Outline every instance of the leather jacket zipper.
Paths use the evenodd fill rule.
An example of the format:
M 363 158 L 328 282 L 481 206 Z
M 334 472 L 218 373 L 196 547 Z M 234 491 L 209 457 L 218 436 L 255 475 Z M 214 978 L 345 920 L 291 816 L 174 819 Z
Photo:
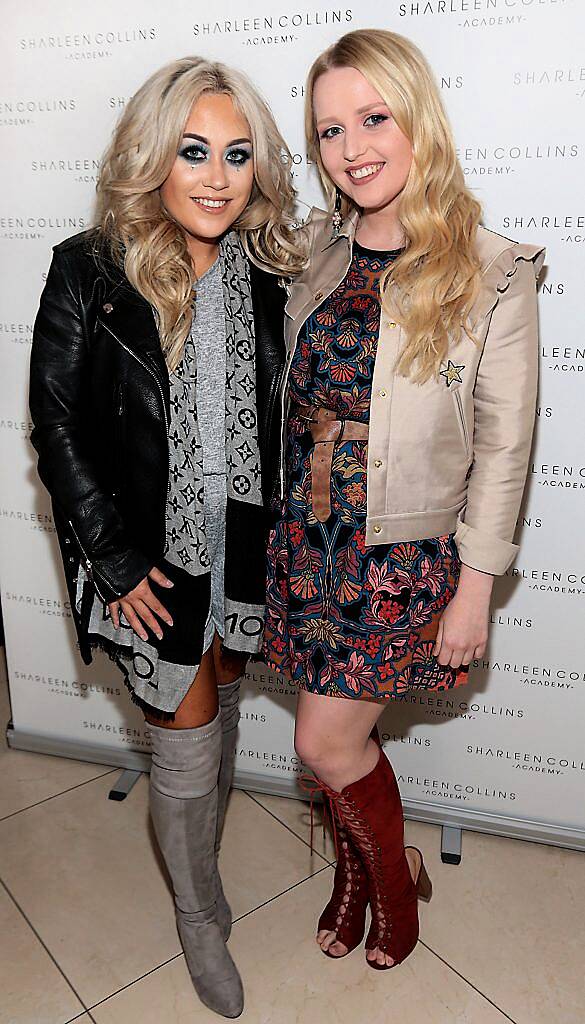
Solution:
M 107 605 L 108 602 L 99 589 L 95 576 L 99 574 L 110 589 L 119 597 L 118 593 L 107 578 L 94 567 L 83 547 L 70 519 L 69 519 L 68 524 L 80 550 L 82 555 L 82 560 L 84 568 L 89 579 L 92 583 L 100 599 Z
M 170 431 L 170 425 L 165 402 L 163 390 L 160 382 L 153 368 L 143 359 L 120 339 L 104 322 L 100 320 L 101 324 L 121 347 L 129 354 L 151 375 L 157 386 L 161 400 L 165 425 L 167 444 L 168 457 L 167 466 L 167 482 L 165 490 L 165 497 L 168 492 L 168 483 L 170 475 L 171 458 L 170 447 L 168 440 Z M 166 524 L 163 520 L 163 537 L 165 532 Z
M 115 413 L 116 417 L 115 438 L 115 449 L 114 453 L 116 470 L 117 475 L 115 497 L 120 497 L 121 481 L 123 475 L 124 463 L 125 434 L 124 427 L 125 399 L 125 386 L 123 382 L 119 382 L 115 394 Z
M 266 425 L 266 435 L 269 440 L 271 433 L 271 428 L 275 405 L 279 392 L 281 383 L 285 369 L 285 364 L 283 364 L 273 381 L 270 389 L 267 406 Z M 271 491 L 269 501 L 270 504 L 278 489 L 278 480 L 271 485 Z
M 266 422 L 267 426 L 267 434 L 269 434 L 269 430 L 272 420 L 274 410 L 275 400 L 278 393 L 284 372 L 284 363 L 273 380 L 268 397 Z
M 161 399 L 167 435 L 168 439 L 169 429 L 169 424 L 163 390 L 159 380 L 153 369 L 135 352 L 128 346 L 102 321 L 100 321 L 104 327 L 123 349 L 135 359 L 153 378 L 157 386 Z

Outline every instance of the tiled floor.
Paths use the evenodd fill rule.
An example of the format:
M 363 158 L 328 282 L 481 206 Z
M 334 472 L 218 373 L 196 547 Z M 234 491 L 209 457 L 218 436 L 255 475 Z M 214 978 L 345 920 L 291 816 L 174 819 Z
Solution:
M 229 946 L 244 978 L 247 1005 L 241 1020 L 253 1024 L 467 1024 L 584 1024 L 585 984 L 583 979 L 585 859 L 574 852 L 466 833 L 462 864 L 455 868 L 441 864 L 438 827 L 408 823 L 407 837 L 425 850 L 436 893 L 430 906 L 422 906 L 421 941 L 412 956 L 398 969 L 385 974 L 366 969 L 360 949 L 339 964 L 320 955 L 312 937 L 317 912 L 326 901 L 332 877 L 333 845 L 315 830 L 315 853 L 310 856 L 307 806 L 299 802 L 235 792 L 230 805 L 222 853 L 224 883 L 237 919 Z M 200 1006 L 192 990 L 175 931 L 171 902 L 148 826 L 146 778 L 142 778 L 124 803 L 106 800 L 115 771 L 98 766 L 7 750 L 3 743 L 0 749 L 0 1024 L 170 1024 L 202 1024 L 220 1019 Z M 0 721 L 3 727 L 9 715 L 5 683 L 0 684 Z

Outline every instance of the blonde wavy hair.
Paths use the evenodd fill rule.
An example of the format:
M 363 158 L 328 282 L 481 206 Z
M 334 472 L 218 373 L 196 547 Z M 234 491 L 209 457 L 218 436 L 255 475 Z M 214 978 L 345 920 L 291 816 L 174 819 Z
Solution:
M 173 370 L 180 361 L 192 319 L 194 274 L 183 230 L 163 208 L 159 190 L 173 167 L 191 108 L 204 93 L 227 94 L 250 126 L 253 149 L 254 181 L 250 201 L 232 228 L 238 232 L 248 257 L 270 272 L 290 277 L 301 271 L 306 259 L 299 234 L 294 229 L 295 194 L 291 178 L 292 158 L 269 108 L 244 74 L 222 64 L 191 56 L 170 63 L 153 74 L 129 101 L 116 127 L 102 161 L 98 180 L 95 225 L 114 260 L 122 267 L 129 281 L 155 309 L 162 347 L 168 367 Z
M 402 36 L 383 30 L 357 30 L 343 36 L 315 60 L 310 70 L 306 87 L 305 124 L 308 155 L 316 164 L 332 209 L 336 187 L 323 165 L 315 123 L 312 98 L 316 80 L 330 68 L 349 67 L 359 70 L 388 106 L 399 128 L 410 141 L 413 155 L 409 175 L 399 201 L 399 215 L 406 239 L 404 251 L 382 276 L 380 284 L 383 308 L 391 316 L 400 319 L 407 339 L 397 362 L 396 371 L 422 384 L 437 374 L 448 352 L 450 336 L 459 337 L 462 329 L 473 339 L 467 321 L 479 287 L 479 261 L 475 248 L 476 230 L 481 218 L 481 206 L 467 189 L 450 128 L 430 67 L 416 46 Z M 341 209 L 346 215 L 354 204 L 344 196 Z

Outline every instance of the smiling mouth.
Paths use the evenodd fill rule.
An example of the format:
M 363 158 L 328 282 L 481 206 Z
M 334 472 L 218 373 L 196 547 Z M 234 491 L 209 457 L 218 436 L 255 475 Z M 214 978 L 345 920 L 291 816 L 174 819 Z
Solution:
M 226 199 L 218 200 L 220 199 L 212 199 L 204 197 L 190 197 L 192 201 L 205 208 L 212 209 L 220 209 L 225 207 L 230 200 Z
M 348 169 L 347 173 L 353 180 L 360 180 L 372 177 L 380 171 L 384 165 L 384 162 L 379 162 L 377 163 L 368 164 L 355 169 Z

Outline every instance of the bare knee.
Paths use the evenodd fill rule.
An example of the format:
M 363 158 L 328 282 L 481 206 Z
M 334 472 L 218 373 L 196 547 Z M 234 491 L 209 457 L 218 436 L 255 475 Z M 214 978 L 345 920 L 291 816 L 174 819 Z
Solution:
M 302 762 L 315 773 L 320 780 L 334 790 L 341 790 L 347 785 L 366 775 L 375 765 L 378 749 L 370 737 L 372 726 L 379 715 L 379 709 L 375 706 L 301 691 L 298 701 L 295 735 L 295 748 Z
M 317 741 L 317 737 L 311 734 L 309 730 L 301 730 L 297 727 L 295 731 L 294 742 L 295 750 L 301 762 L 307 767 L 316 771 L 316 764 L 320 753 Z
M 346 742 L 342 744 L 326 736 L 317 728 L 305 725 L 302 729 L 297 727 L 295 734 L 295 750 L 302 763 L 309 768 L 319 777 L 326 775 L 332 771 L 340 771 L 351 764 L 357 753 L 352 744 Z

